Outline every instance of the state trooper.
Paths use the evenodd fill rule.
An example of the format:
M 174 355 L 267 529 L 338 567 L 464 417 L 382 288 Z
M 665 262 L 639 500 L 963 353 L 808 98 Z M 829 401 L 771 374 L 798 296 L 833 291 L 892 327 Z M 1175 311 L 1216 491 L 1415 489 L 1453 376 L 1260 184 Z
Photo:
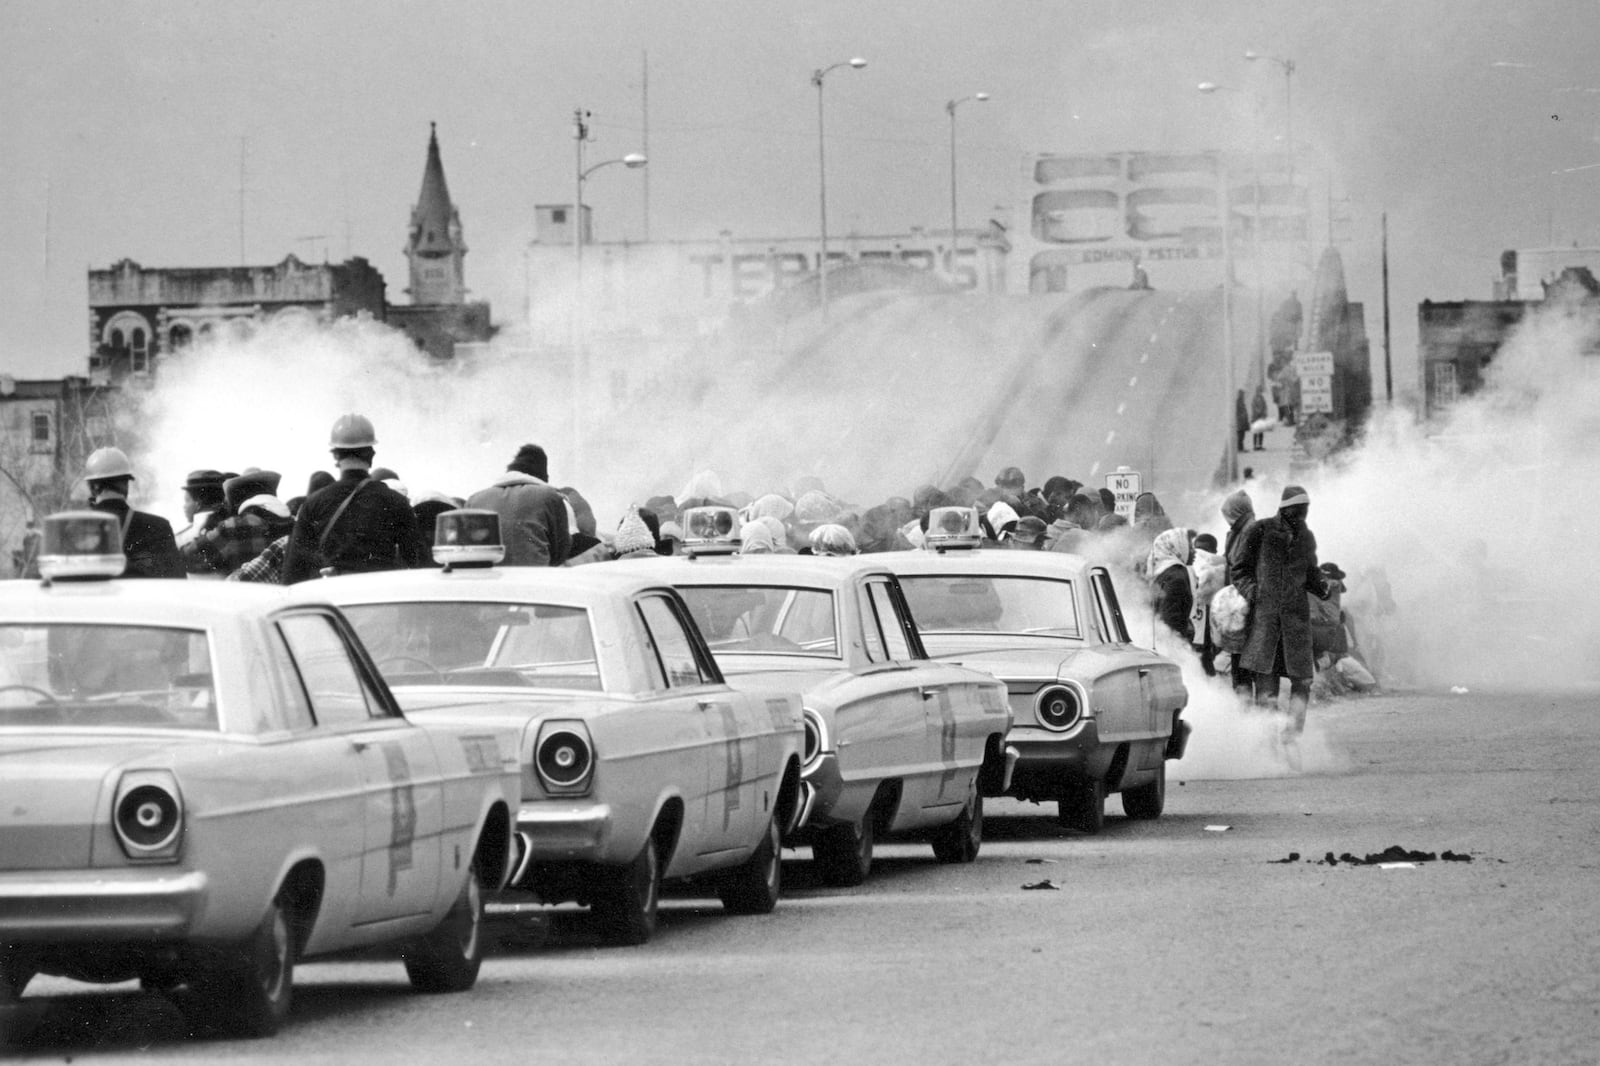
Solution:
M 282 582 L 290 584 L 322 576 L 411 568 L 428 565 L 430 550 L 420 537 L 414 513 L 404 496 L 370 476 L 377 440 L 372 422 L 358 413 L 341 415 L 332 425 L 329 446 L 340 476 L 336 481 L 308 496 L 300 506 L 284 553 Z
M 135 478 L 127 455 L 117 447 L 102 447 L 91 453 L 86 462 L 83 478 L 88 485 L 91 509 L 112 515 L 118 520 L 121 531 L 123 551 L 127 561 L 123 576 L 131 578 L 186 578 L 186 573 L 171 524 L 165 519 L 150 513 L 134 510 L 128 500 L 130 485 Z

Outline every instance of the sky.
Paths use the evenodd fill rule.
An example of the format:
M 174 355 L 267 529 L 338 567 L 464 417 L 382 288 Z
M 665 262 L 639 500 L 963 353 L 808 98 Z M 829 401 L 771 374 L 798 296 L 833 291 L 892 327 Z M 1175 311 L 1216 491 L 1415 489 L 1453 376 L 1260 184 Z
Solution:
M 150 268 L 366 257 L 384 273 L 394 302 L 407 284 L 403 247 L 433 121 L 467 241 L 467 285 L 504 322 L 522 313 L 522 250 L 533 235 L 533 205 L 571 200 L 573 108 L 592 111 L 591 161 L 644 149 L 644 57 L 648 54 L 650 236 L 803 235 L 816 231 L 816 103 L 811 70 L 860 55 L 869 65 L 827 80 L 829 230 L 879 233 L 942 227 L 948 217 L 948 100 L 983 90 L 992 98 L 959 111 L 961 224 L 974 225 L 1017 202 L 1026 154 L 1126 149 L 1245 148 L 1285 129 L 1285 75 L 1278 65 L 1244 60 L 1246 49 L 1293 60 L 1293 127 L 1299 164 L 1348 219 L 1340 233 L 1351 299 L 1364 301 L 1376 359 L 1382 357 L 1381 216 L 1388 213 L 1395 382 L 1401 393 L 1415 385 L 1416 304 L 1423 299 L 1489 299 L 1501 249 L 1600 241 L 1600 74 L 1588 83 L 1600 7 L 1582 0 L 1328 0 L 1054 0 L 906 0 L 902 2 L 649 0 L 393 2 L 0 0 L 0 372 L 31 378 L 84 371 L 87 358 L 86 272 L 129 257 Z M 585 183 L 600 240 L 644 237 L 645 177 L 617 166 Z M 1205 79 L 1240 91 L 1199 94 Z

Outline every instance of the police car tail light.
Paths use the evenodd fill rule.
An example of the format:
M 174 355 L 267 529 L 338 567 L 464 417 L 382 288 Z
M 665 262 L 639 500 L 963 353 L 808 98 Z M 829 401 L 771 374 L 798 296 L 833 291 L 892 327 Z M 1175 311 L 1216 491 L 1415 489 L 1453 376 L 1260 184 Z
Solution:
M 970 549 L 978 547 L 982 542 L 983 534 L 976 508 L 967 507 L 941 507 L 930 510 L 928 525 L 924 540 L 924 549 L 941 552 L 954 549 Z
M 547 793 L 562 795 L 582 794 L 589 789 L 593 767 L 593 748 L 586 726 L 580 722 L 556 722 L 542 724 L 534 748 L 532 764 L 537 779 Z
M 123 552 L 120 525 L 114 515 L 96 511 L 72 511 L 51 515 L 45 519 L 38 562 L 41 577 L 47 581 L 70 580 L 103 580 L 119 576 L 126 567 L 126 558 Z
M 137 862 L 173 862 L 177 860 L 183 835 L 184 817 L 181 795 L 175 778 L 169 771 L 132 771 L 123 775 L 116 790 L 112 814 L 112 821 L 118 841 L 128 859 Z
M 1064 684 L 1050 685 L 1040 691 L 1035 699 L 1035 715 L 1039 723 L 1046 728 L 1057 731 L 1067 730 L 1077 723 L 1083 715 L 1085 703 L 1082 693 L 1076 686 Z
M 810 773 L 819 763 L 828 747 L 829 737 L 826 722 L 820 713 L 806 706 L 803 710 L 803 730 L 802 773 Z
M 741 546 L 739 535 L 740 524 L 736 511 L 730 507 L 706 506 L 686 509 L 680 516 L 684 535 L 683 542 L 685 553 L 691 556 L 702 555 L 735 554 Z
M 438 514 L 435 524 L 435 541 L 432 552 L 434 561 L 447 569 L 474 567 L 489 567 L 504 561 L 505 549 L 501 538 L 499 516 L 496 512 L 484 509 L 456 509 Z

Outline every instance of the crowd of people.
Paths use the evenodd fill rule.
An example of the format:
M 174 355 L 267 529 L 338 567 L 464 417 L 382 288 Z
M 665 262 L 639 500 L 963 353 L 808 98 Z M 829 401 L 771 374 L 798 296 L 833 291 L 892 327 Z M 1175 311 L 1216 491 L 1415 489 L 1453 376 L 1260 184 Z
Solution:
M 1310 498 L 1299 486 L 1287 487 L 1274 515 L 1257 521 L 1248 492 L 1236 491 L 1221 504 L 1226 539 L 1174 525 L 1153 493 L 1139 494 L 1126 515 L 1111 492 L 1057 474 L 1032 487 L 1019 467 L 1006 467 L 987 486 L 972 476 L 944 488 L 929 484 L 869 506 L 847 503 L 812 476 L 763 495 L 727 490 L 710 472 L 697 475 L 679 494 L 658 494 L 627 510 L 613 530 L 601 532 L 591 505 L 576 488 L 551 485 L 548 455 L 538 444 L 521 445 L 494 482 L 464 496 L 409 490 L 395 471 L 375 465 L 377 436 L 370 419 L 351 413 L 336 420 L 328 439 L 334 470 L 313 473 L 303 495 L 281 499 L 281 474 L 266 469 L 192 471 L 183 486 L 186 527 L 176 532 L 166 520 L 130 507 L 132 466 L 119 448 L 101 448 L 91 455 L 84 474 L 93 507 L 118 517 L 130 577 L 192 577 L 286 584 L 342 574 L 431 566 L 434 523 L 440 513 L 465 506 L 498 513 L 507 566 L 566 566 L 679 553 L 684 537 L 680 516 L 694 506 L 721 506 L 736 510 L 741 554 L 780 553 L 839 555 L 915 549 L 923 544 L 931 511 L 951 505 L 976 508 L 986 545 L 1001 549 L 1071 552 L 1147 582 L 1159 651 L 1197 657 L 1208 675 L 1226 670 L 1238 690 L 1275 704 L 1283 678 L 1289 681 L 1288 714 L 1294 730 L 1303 727 L 1306 705 L 1319 672 L 1336 691 L 1369 683 L 1339 601 L 1347 575 L 1334 563 L 1318 563 L 1316 540 L 1305 522 Z M 1225 589 L 1236 609 L 1212 613 Z

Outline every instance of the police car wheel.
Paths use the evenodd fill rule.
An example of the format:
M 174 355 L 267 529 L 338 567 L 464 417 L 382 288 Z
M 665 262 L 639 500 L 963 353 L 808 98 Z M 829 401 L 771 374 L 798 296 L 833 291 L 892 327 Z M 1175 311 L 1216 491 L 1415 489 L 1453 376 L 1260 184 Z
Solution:
M 1130 789 L 1124 789 L 1121 794 L 1123 810 L 1128 818 L 1140 820 L 1153 820 L 1159 818 L 1164 810 L 1165 786 L 1165 762 L 1158 766 L 1155 778 L 1149 783 Z
M 230 950 L 215 971 L 200 983 L 197 1021 L 216 1024 L 222 1029 L 246 1037 L 265 1037 L 275 1034 L 289 1013 L 296 950 L 293 926 L 283 901 L 275 898 L 260 926 L 247 940 Z
M 1105 786 L 1103 779 L 1093 780 L 1074 784 L 1060 800 L 1058 806 L 1058 821 L 1064 827 L 1074 829 L 1087 835 L 1097 835 L 1104 826 Z
M 969 863 L 975 861 L 981 848 L 983 821 L 983 797 L 975 792 L 956 819 L 936 831 L 931 841 L 936 860 L 946 864 Z
M 610 881 L 591 903 L 591 913 L 603 939 L 612 945 L 627 946 L 644 944 L 655 932 L 662 876 L 661 864 L 654 839 L 647 839 L 643 848 L 634 861 L 625 867 L 608 871 Z
M 859 825 L 847 824 L 829 827 L 819 834 L 813 844 L 813 857 L 820 864 L 823 881 L 836 887 L 850 887 L 862 884 L 866 879 L 872 866 L 875 834 L 875 813 L 869 808 Z
M 781 894 L 782 877 L 780 828 L 775 818 L 769 821 L 764 837 L 747 861 L 728 873 L 719 888 L 719 898 L 728 912 L 735 914 L 767 914 L 774 910 Z
M 409 947 L 403 954 L 405 968 L 412 987 L 421 993 L 442 993 L 466 991 L 475 984 L 484 954 L 484 899 L 478 876 L 478 866 L 475 861 L 469 867 L 465 884 L 459 897 L 438 927 Z

